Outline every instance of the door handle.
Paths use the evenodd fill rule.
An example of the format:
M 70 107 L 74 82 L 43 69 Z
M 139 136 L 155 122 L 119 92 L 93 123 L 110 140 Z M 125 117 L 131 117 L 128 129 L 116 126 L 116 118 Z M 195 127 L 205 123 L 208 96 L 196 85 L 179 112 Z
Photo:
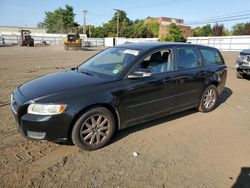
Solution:
M 173 81 L 173 78 L 169 77 L 167 77 L 163 79 L 162 82 L 164 83 L 168 82 Z

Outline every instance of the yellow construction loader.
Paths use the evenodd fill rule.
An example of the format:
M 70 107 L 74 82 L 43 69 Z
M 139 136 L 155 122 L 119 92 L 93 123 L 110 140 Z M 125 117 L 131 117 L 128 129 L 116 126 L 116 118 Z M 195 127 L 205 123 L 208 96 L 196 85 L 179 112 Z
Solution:
M 81 48 L 81 42 L 80 35 L 76 33 L 68 33 L 66 38 L 64 40 L 64 48 L 65 50 L 74 49 L 80 50 Z

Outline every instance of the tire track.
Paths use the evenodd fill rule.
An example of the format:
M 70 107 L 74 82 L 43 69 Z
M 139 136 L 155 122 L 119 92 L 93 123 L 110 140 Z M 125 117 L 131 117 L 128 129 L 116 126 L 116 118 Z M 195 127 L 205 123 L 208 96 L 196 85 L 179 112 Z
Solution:
M 10 105 L 10 102 L 6 101 L 8 102 L 4 102 L 0 101 L 0 107 L 2 107 Z
M 16 153 L 15 154 L 16 159 L 20 162 L 22 163 L 29 162 L 33 162 L 40 159 L 40 158 L 45 156 L 49 153 L 55 150 L 58 146 L 53 147 L 49 146 L 48 147 L 44 146 L 41 147 L 37 146 L 34 148 L 26 150 Z

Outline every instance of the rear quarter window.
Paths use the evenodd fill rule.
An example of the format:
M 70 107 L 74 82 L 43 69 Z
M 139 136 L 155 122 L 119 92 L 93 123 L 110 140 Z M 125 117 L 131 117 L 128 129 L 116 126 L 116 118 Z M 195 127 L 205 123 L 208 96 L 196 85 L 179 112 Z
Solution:
M 200 51 L 202 55 L 205 60 L 205 64 L 208 65 L 220 64 L 224 64 L 224 62 L 219 51 L 215 49 L 211 49 L 207 48 L 205 49 L 200 49 Z

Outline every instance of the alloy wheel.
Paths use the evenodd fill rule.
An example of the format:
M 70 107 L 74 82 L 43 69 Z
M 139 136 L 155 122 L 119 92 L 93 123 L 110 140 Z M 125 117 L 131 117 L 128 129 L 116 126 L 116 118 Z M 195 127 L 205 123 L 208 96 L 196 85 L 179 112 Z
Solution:
M 111 128 L 111 124 L 107 117 L 103 115 L 99 114 L 95 114 L 91 116 L 82 124 L 82 126 L 80 130 L 80 137 L 82 141 L 90 145 L 97 144 L 99 144 L 108 137 Z
M 216 102 L 216 98 L 217 98 L 215 90 L 211 88 L 212 89 L 208 89 L 205 94 L 204 96 L 203 105 L 204 103 L 204 108 L 208 109 L 212 108 L 215 104 Z

